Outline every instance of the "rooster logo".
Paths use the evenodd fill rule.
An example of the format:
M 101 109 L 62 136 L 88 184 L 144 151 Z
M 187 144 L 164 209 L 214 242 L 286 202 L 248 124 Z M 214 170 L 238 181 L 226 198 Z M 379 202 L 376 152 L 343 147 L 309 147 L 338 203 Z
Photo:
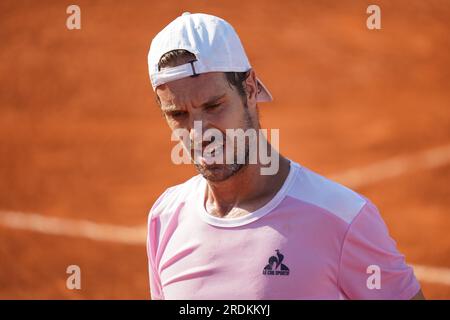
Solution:
M 282 262 L 284 259 L 284 255 L 280 253 L 280 249 L 276 249 L 276 256 L 272 256 L 268 259 L 268 263 L 263 270 L 263 274 L 266 275 L 289 275 L 289 268 L 284 264 Z

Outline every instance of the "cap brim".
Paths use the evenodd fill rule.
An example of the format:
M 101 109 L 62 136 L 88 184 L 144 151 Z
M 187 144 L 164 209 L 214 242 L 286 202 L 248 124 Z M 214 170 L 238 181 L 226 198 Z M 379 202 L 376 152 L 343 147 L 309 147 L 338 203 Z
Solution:
M 268 102 L 273 101 L 273 98 L 270 92 L 269 91 L 259 78 L 257 78 L 258 88 L 257 98 L 257 102 Z

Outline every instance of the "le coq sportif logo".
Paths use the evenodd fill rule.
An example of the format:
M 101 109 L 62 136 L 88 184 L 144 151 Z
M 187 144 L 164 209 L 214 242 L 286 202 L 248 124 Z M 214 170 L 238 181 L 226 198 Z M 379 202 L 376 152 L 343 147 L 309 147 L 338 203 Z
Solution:
M 282 263 L 284 259 L 284 255 L 280 253 L 280 249 L 275 249 L 276 255 L 271 256 L 268 260 L 268 264 L 264 267 L 263 271 L 263 275 L 278 275 L 285 276 L 289 275 L 289 269 L 286 265 Z

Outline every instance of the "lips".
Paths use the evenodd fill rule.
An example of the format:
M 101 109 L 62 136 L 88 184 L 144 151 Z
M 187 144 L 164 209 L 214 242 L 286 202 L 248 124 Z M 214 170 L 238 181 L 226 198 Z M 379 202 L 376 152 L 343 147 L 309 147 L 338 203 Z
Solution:
M 207 142 L 202 144 L 202 148 L 201 153 L 199 149 L 192 148 L 191 151 L 191 155 L 195 162 L 200 164 L 204 166 L 207 165 L 220 164 L 215 161 L 221 159 L 223 164 L 223 159 L 220 158 L 221 155 L 223 155 L 223 151 L 226 145 L 222 144 L 214 144 L 214 146 L 211 146 L 212 142 Z M 197 157 L 194 156 L 196 155 Z

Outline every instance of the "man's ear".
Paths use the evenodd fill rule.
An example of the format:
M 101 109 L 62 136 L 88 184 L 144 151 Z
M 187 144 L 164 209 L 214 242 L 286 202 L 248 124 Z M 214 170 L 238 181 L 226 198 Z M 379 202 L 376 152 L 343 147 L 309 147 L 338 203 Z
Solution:
M 245 81 L 246 92 L 247 96 L 247 102 L 250 104 L 256 104 L 257 98 L 258 87 L 256 78 L 256 74 L 252 68 L 249 75 Z

